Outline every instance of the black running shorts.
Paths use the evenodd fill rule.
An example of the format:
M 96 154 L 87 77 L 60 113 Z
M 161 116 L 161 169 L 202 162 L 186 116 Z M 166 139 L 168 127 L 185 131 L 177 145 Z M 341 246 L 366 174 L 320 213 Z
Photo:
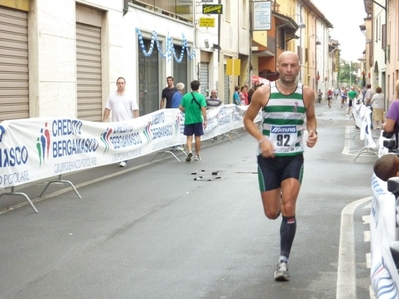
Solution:
M 281 182 L 286 179 L 290 178 L 294 178 L 302 182 L 302 179 L 304 167 L 304 158 L 302 153 L 295 156 L 283 157 L 265 158 L 260 155 L 257 157 L 258 167 L 258 176 L 260 191 L 268 191 L 282 187 L 281 186 Z

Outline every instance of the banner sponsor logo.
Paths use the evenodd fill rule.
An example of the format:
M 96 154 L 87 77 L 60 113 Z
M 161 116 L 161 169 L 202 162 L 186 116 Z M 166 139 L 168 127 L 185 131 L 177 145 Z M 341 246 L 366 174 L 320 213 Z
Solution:
M 24 146 L 17 146 L 8 148 L 4 148 L 0 150 L 0 163 L 1 163 L 0 167 L 6 168 L 7 167 L 21 166 L 22 165 L 27 164 L 28 158 L 29 156 L 27 147 L 23 145 Z
M 5 148 L 0 147 L 0 168 L 3 168 L 5 171 L 11 167 L 19 167 L 20 169 L 16 171 L 12 171 L 8 173 L 2 174 L 0 177 L 0 185 L 12 185 L 21 184 L 29 181 L 29 171 L 21 168 L 24 167 L 25 169 L 28 162 L 29 155 L 27 147 L 24 145 L 13 145 L 15 146 L 3 147 Z M 3 143 L 3 136 L 7 130 L 3 126 L 0 125 L 0 142 Z
M 175 121 L 175 134 L 179 134 L 181 127 L 180 129 L 181 119 L 181 113 L 179 110 L 176 114 Z
M 157 113 L 152 116 L 151 129 L 150 128 L 152 139 L 154 140 L 173 135 L 173 125 L 171 124 L 166 124 L 165 126 L 165 114 L 166 113 L 162 112 L 161 113 Z
M 124 148 L 137 145 L 142 144 L 142 140 L 139 132 L 135 132 L 132 125 L 119 125 L 109 128 L 103 133 L 101 134 L 102 138 L 100 139 L 104 139 L 103 143 L 107 145 L 104 153 L 108 151 L 112 148 L 113 149 L 117 149 Z
M 163 125 L 165 126 L 161 126 L 153 128 L 152 127 L 153 140 L 158 139 L 169 136 L 172 136 L 173 134 L 173 126 L 171 125 Z
M 94 153 L 99 148 L 99 143 L 97 139 L 88 137 L 84 138 L 78 138 L 82 133 L 82 121 L 78 120 L 64 119 L 53 120 L 51 128 L 52 130 L 52 138 L 50 139 L 50 134 L 47 128 L 47 123 L 45 124 L 45 128 L 41 130 L 40 143 L 37 143 L 38 153 L 42 155 L 44 161 L 46 154 L 50 147 L 50 142 L 52 145 L 52 158 L 56 159 L 59 158 L 81 154 Z M 41 161 L 40 165 L 42 165 Z
M 3 148 L 0 148 L 0 168 L 4 168 L 24 165 L 27 164 L 29 156 L 27 147 L 24 145 L 14 145 L 12 146 L 7 146 Z M 3 126 L 0 125 L 0 142 L 3 142 L 3 135 L 5 134 L 6 130 Z M 1 183 L 1 178 L 0 181 Z
M 219 125 L 220 126 L 226 125 L 231 123 L 231 117 L 229 113 L 228 115 L 226 108 L 224 107 L 222 107 L 216 117 L 217 117 Z
M 80 135 L 81 135 L 81 131 L 83 123 L 79 120 L 73 119 L 57 119 L 59 120 L 54 120 L 52 124 L 52 131 L 53 137 L 61 136 Z
M 39 164 L 40 166 L 45 163 L 45 161 L 49 159 L 50 148 L 51 142 L 51 138 L 50 133 L 48 128 L 48 124 L 46 121 L 44 125 L 45 126 L 40 129 L 40 135 L 37 139 L 36 147 L 38 156 L 39 158 Z
M 185 114 L 183 112 L 179 111 L 179 121 L 177 133 L 181 135 L 184 135 L 184 128 Z
M 110 137 L 113 131 L 113 129 L 111 128 L 107 128 L 106 131 L 100 134 L 100 139 L 103 143 L 105 148 L 104 149 L 103 154 L 107 153 L 110 149 L 111 148 L 111 144 Z
M 151 119 L 150 117 L 147 123 L 147 125 L 143 131 L 143 133 L 147 140 L 147 142 L 151 141 L 153 138 L 151 132 L 152 117 Z
M 0 125 L 0 142 L 2 142 L 3 136 L 3 135 L 6 131 L 4 127 Z
M 240 106 L 235 106 L 234 115 L 234 122 L 240 122 L 242 121 L 244 116 L 246 112 L 246 110 L 242 110 L 238 107 L 242 107 Z
M 64 162 L 54 164 L 53 169 L 54 173 L 57 174 L 69 172 L 79 170 L 86 168 L 92 167 L 97 165 L 97 157 L 92 157 L 90 158 L 80 158 L 73 160 L 71 160 Z

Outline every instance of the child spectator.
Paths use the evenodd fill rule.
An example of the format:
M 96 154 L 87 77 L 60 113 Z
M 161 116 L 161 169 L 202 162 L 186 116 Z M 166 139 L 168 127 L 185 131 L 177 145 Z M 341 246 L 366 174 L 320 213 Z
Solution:
M 384 181 L 389 181 L 387 180 L 393 177 L 399 176 L 399 157 L 395 154 L 385 154 L 376 160 L 373 167 L 375 175 L 380 179 Z

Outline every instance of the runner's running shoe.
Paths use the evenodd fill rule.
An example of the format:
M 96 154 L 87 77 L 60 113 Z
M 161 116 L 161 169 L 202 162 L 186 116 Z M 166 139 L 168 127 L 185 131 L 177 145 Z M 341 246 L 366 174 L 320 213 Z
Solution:
M 274 274 L 274 279 L 277 281 L 289 281 L 290 278 L 288 270 L 288 266 L 286 262 L 279 262 L 277 265 L 276 270 Z

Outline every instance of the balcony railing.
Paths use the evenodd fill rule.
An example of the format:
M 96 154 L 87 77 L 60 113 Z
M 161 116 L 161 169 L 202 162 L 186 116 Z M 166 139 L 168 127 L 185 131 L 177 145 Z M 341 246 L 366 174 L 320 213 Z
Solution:
M 165 0 L 161 1 L 157 0 L 131 0 L 131 3 L 160 14 L 169 16 L 169 17 L 178 19 L 186 22 L 193 23 L 193 2 L 185 0 Z

